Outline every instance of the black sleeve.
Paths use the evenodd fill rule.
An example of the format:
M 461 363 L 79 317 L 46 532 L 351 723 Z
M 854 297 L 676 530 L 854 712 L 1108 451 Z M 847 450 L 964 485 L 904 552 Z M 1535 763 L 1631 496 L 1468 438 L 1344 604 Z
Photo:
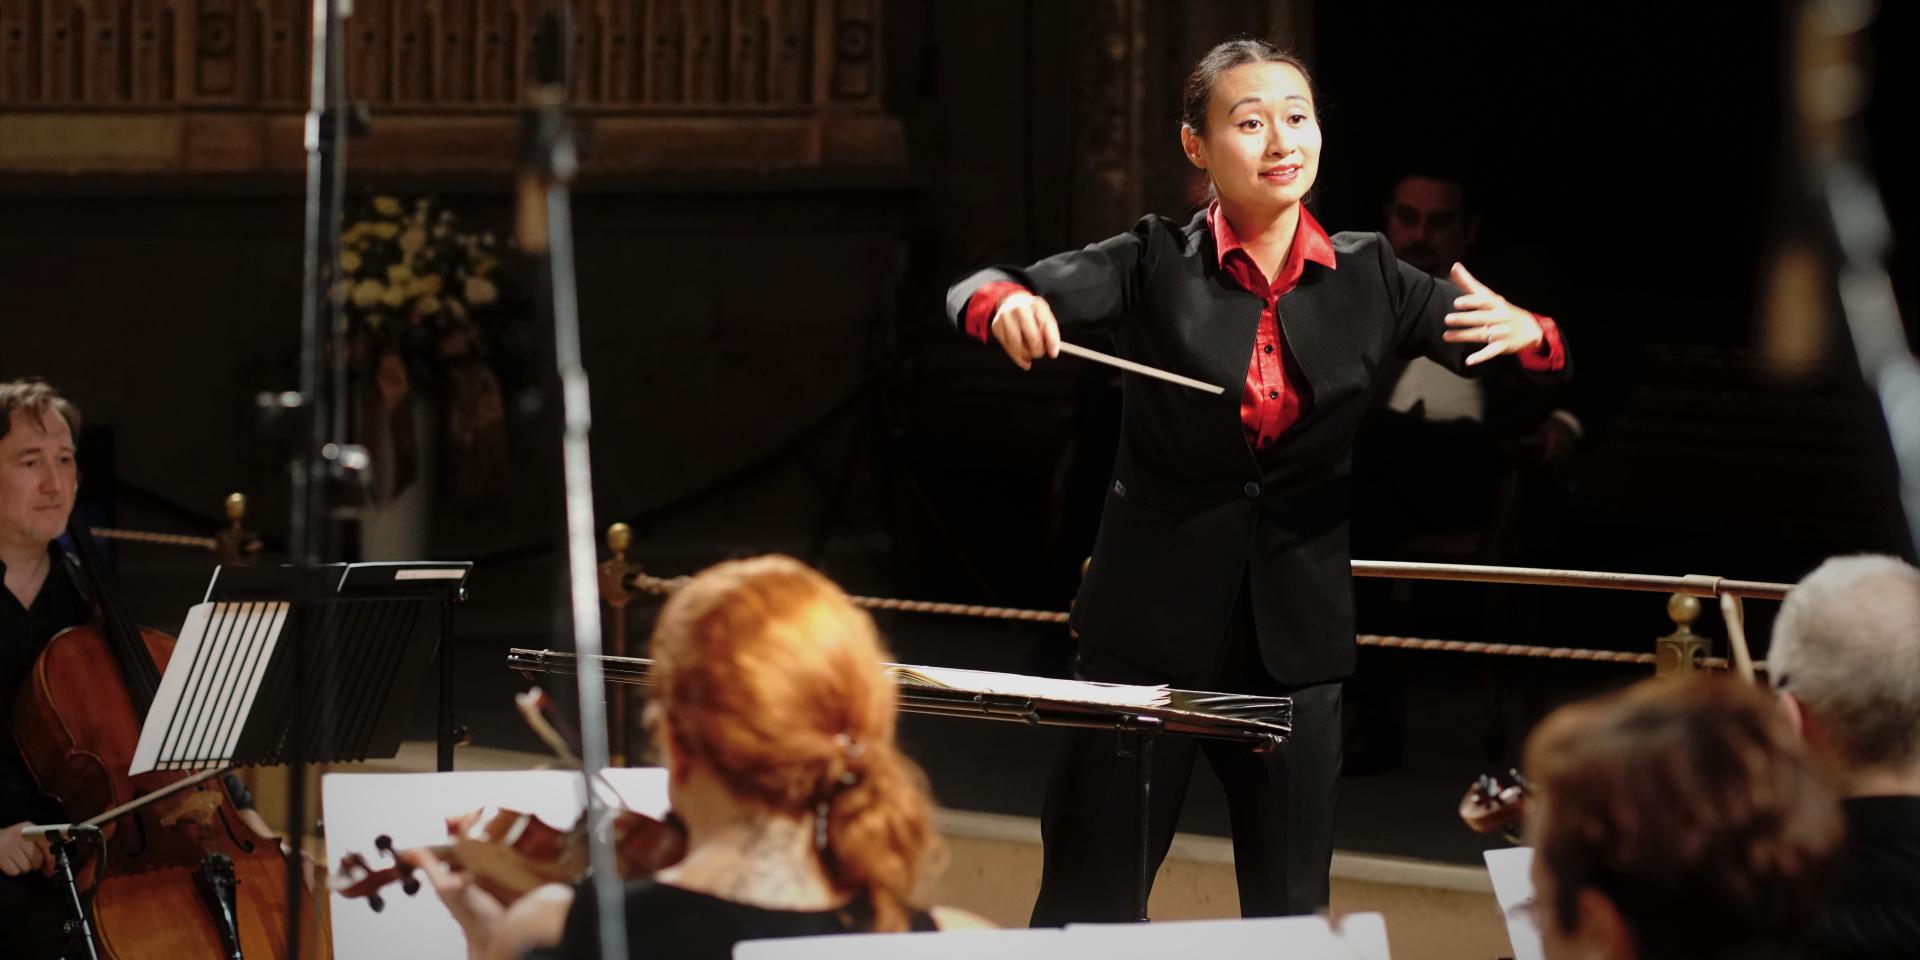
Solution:
M 591 879 L 574 885 L 574 895 L 564 922 L 560 943 L 539 960 L 599 960 L 597 931 L 598 923 L 597 903 Z M 537 960 L 535 955 L 528 960 Z
M 1476 343 L 1454 343 L 1445 341 L 1443 336 L 1448 329 L 1445 320 L 1455 300 L 1465 292 L 1449 281 L 1436 278 L 1396 257 L 1384 235 L 1375 235 L 1375 245 L 1395 322 L 1397 354 L 1406 358 L 1425 356 L 1460 376 L 1477 377 L 1489 370 L 1488 362 L 1468 367 L 1466 360 L 1483 345 Z M 1560 370 L 1552 373 L 1525 372 L 1526 379 L 1542 385 L 1567 381 L 1571 367 L 1570 359 Z M 1492 361 L 1511 365 L 1519 372 L 1518 359 L 1502 357 Z M 1564 328 L 1561 332 L 1563 349 L 1567 346 Z
M 1167 229 L 1156 216 L 1140 220 L 1132 230 L 1074 251 L 1058 254 L 1025 267 L 999 266 L 972 273 L 949 289 L 946 301 L 946 315 L 952 326 L 963 331 L 965 308 L 975 291 L 989 282 L 1006 281 L 1017 283 L 1046 299 L 1063 329 L 1107 329 L 1123 317 L 1137 300 L 1153 267 L 1154 234 Z

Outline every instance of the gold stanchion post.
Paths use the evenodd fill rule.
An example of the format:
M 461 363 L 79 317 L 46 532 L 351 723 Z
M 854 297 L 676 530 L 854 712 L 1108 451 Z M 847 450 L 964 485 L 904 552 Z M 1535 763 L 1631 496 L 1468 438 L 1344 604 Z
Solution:
M 1675 631 L 1656 640 L 1656 677 L 1676 677 L 1689 675 L 1697 669 L 1701 659 L 1707 656 L 1710 646 L 1709 640 L 1693 631 L 1692 626 L 1700 614 L 1701 606 L 1698 598 L 1684 594 L 1673 594 L 1667 604 L 1668 613 L 1675 626 Z
M 233 492 L 224 500 L 224 510 L 229 522 L 227 526 L 215 534 L 215 552 L 220 564 L 227 566 L 248 566 L 260 555 L 262 545 L 256 533 L 245 526 L 247 499 L 243 493 Z
M 631 528 L 625 523 L 614 523 L 607 529 L 606 542 L 610 556 L 599 567 L 599 583 L 601 598 L 610 611 L 606 653 L 616 658 L 627 656 L 628 627 L 626 609 L 633 596 L 626 579 L 638 568 L 626 557 L 631 543 Z M 608 707 L 610 761 L 613 766 L 626 766 L 629 761 L 628 703 L 631 694 L 629 685 L 616 684 L 612 686 Z

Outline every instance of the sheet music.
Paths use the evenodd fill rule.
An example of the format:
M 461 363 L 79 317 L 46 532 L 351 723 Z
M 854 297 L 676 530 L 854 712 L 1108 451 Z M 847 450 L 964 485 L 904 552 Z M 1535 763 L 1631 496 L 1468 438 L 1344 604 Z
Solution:
M 1534 893 L 1530 873 L 1534 851 L 1529 846 L 1486 850 L 1484 856 L 1497 900 L 1504 915 L 1515 960 L 1542 960 L 1544 954 L 1540 934 L 1534 923 L 1531 910 L 1522 906 L 1532 904 Z
M 1126 685 L 1037 677 L 1024 675 L 952 668 L 888 664 L 887 674 L 900 684 L 952 688 L 984 693 L 1127 707 L 1160 707 L 1170 704 L 1169 688 L 1165 685 Z
M 231 757 L 247 717 L 251 714 L 265 671 L 281 636 L 289 603 L 250 601 L 246 602 L 204 602 L 191 607 L 142 728 L 129 773 L 135 775 L 160 769 L 177 770 L 202 769 L 224 765 Z

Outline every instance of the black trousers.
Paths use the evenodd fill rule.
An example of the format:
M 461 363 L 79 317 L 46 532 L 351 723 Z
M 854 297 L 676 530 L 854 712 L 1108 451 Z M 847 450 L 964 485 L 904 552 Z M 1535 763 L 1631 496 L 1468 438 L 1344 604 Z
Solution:
M 1170 677 L 1111 658 L 1083 655 L 1075 660 L 1075 675 L 1084 680 L 1125 683 L 1167 683 L 1176 688 L 1294 697 L 1294 736 L 1286 745 L 1262 754 L 1242 744 L 1169 735 L 1155 737 L 1149 810 L 1149 869 L 1156 872 L 1171 844 L 1197 753 L 1203 753 L 1224 787 L 1229 806 L 1237 883 L 1243 917 L 1309 914 L 1328 905 L 1333 819 L 1342 754 L 1340 737 L 1341 685 L 1335 682 L 1290 687 L 1274 679 L 1261 661 L 1245 584 L 1214 662 L 1200 674 Z M 1031 920 L 1034 926 L 1137 920 L 1137 769 L 1135 757 L 1119 755 L 1114 731 L 1070 731 L 1050 778 L 1042 819 L 1044 862 L 1041 889 Z

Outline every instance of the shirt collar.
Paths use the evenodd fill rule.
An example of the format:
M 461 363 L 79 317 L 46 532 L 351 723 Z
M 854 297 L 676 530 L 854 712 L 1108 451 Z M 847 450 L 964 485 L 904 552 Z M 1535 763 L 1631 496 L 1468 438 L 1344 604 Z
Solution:
M 1310 261 L 1332 269 L 1336 268 L 1336 258 L 1329 236 L 1308 208 L 1303 204 L 1298 207 L 1301 213 L 1293 243 L 1280 271 L 1282 276 L 1300 271 L 1304 262 Z M 1220 214 L 1220 203 L 1216 200 L 1210 203 L 1207 212 L 1207 219 L 1215 240 L 1216 265 L 1224 268 L 1227 253 L 1243 250 L 1244 246 L 1225 217 Z

